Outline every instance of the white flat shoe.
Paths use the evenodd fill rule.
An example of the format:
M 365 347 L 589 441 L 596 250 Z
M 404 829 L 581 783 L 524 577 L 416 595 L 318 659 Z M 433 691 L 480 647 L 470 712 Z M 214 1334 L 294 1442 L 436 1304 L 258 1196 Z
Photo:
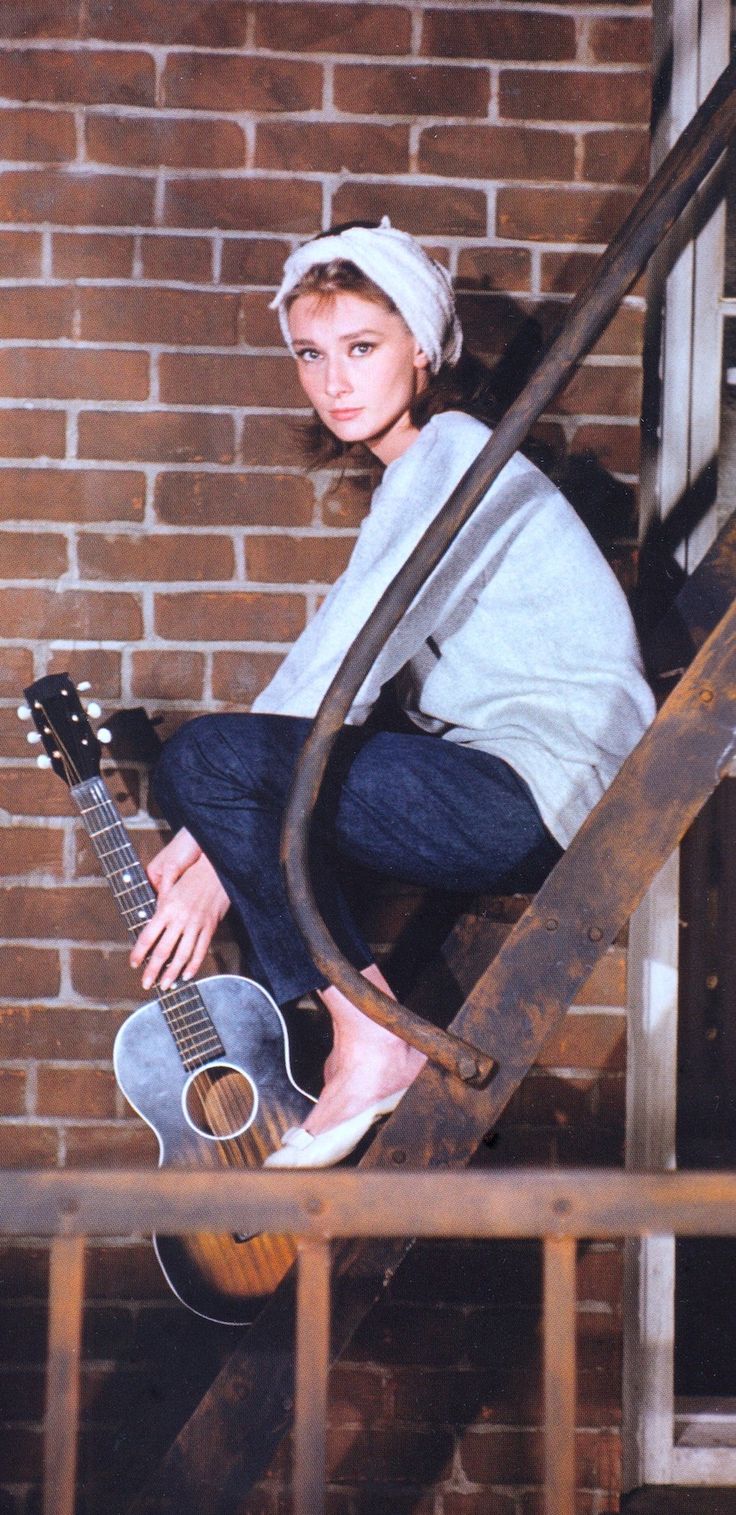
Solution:
M 391 1113 L 395 1109 L 406 1092 L 404 1088 L 374 1103 L 354 1116 L 314 1136 L 301 1127 L 291 1127 L 282 1135 L 280 1147 L 266 1158 L 263 1164 L 263 1168 L 323 1168 L 334 1164 L 350 1154 L 373 1124 L 383 1116 Z

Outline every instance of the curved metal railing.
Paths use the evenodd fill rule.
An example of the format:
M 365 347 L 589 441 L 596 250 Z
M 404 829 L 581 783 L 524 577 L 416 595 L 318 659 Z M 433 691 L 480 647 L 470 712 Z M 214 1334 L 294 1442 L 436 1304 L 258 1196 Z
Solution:
M 319 914 L 309 874 L 309 845 L 313 812 L 333 743 L 374 660 L 427 578 L 530 429 L 600 335 L 650 257 L 720 157 L 736 128 L 736 61 L 725 70 L 648 185 L 580 293 L 572 303 L 561 329 L 527 384 L 497 424 L 490 439 L 461 480 L 375 608 L 349 650 L 321 704 L 297 768 L 286 811 L 282 837 L 282 855 L 290 901 L 297 923 L 320 970 L 369 1017 L 390 1028 L 435 1062 L 470 1083 L 485 1083 L 493 1070 L 493 1059 L 485 1052 L 443 1032 L 375 988 L 341 954 Z

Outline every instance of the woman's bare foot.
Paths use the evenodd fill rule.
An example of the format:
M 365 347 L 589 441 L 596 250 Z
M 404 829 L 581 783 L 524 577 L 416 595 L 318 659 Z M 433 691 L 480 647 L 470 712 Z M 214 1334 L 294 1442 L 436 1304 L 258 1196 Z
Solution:
M 331 1017 L 333 1025 L 333 1048 L 325 1064 L 325 1084 L 317 1102 L 304 1123 L 304 1129 L 315 1136 L 358 1114 L 374 1103 L 410 1085 L 424 1066 L 426 1056 L 366 1016 L 334 986 L 320 992 Z M 390 995 L 391 991 L 377 966 L 371 965 L 363 971 L 366 978 Z

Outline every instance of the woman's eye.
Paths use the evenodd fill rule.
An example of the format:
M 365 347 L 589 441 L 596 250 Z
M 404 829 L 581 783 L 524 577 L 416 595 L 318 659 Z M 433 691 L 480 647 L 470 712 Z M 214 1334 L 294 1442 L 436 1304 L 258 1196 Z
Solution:
M 314 362 L 320 357 L 319 353 L 313 349 L 298 349 L 296 352 L 297 359 L 307 362 Z
M 375 343 L 367 341 L 363 341 L 354 343 L 351 352 L 361 357 L 373 351 Z

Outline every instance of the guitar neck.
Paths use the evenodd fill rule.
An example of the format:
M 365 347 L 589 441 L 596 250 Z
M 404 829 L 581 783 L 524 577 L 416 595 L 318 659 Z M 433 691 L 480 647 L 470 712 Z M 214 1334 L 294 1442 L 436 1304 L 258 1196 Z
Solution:
M 156 894 L 149 882 L 118 810 L 102 778 L 97 776 L 70 787 L 70 791 L 131 938 L 135 940 L 156 909 Z M 194 1069 L 225 1053 L 196 983 L 176 984 L 158 996 L 158 1002 L 175 1042 L 184 1068 Z
M 130 936 L 135 939 L 155 912 L 156 896 L 131 841 L 123 820 L 102 778 L 95 777 L 70 787 L 70 791 L 104 874 L 109 884 Z

